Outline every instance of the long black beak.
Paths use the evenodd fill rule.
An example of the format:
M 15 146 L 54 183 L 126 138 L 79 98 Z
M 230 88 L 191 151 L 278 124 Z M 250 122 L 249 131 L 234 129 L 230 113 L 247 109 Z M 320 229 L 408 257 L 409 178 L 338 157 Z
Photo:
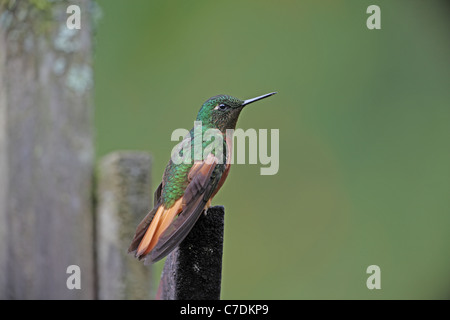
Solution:
M 273 92 L 271 93 L 270 93 L 254 98 L 243 101 L 245 102 L 241 105 L 244 106 L 245 106 L 256 101 L 266 98 L 273 95 L 277 93 L 278 92 Z

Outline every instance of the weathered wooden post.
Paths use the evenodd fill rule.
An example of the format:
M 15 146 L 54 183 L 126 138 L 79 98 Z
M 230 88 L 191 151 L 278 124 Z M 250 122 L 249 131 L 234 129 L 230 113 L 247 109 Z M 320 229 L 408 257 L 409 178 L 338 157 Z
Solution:
M 0 299 L 150 299 L 150 268 L 125 253 L 140 218 L 150 209 L 150 157 L 143 153 L 114 153 L 104 158 L 99 166 L 98 215 L 94 218 L 93 179 L 94 153 L 92 127 L 93 108 L 92 103 L 93 76 L 92 71 L 91 0 L 49 1 L 0 0 Z M 223 207 L 213 207 L 199 221 L 177 250 L 168 257 L 161 282 L 159 299 L 220 299 L 223 234 Z M 80 29 L 68 28 L 68 8 L 73 5 L 79 6 Z
M 102 158 L 98 170 L 96 233 L 98 288 L 98 299 L 151 299 L 150 283 L 151 279 L 151 266 L 146 266 L 126 252 L 136 228 L 142 218 L 151 208 L 151 170 L 151 157 L 147 152 L 126 151 L 114 152 Z
M 0 299 L 94 299 L 94 274 L 92 176 L 94 157 L 92 130 L 92 64 L 90 9 L 88 0 L 56 1 L 24 1 L 2 0 L 0 4 Z M 67 9 L 69 5 L 78 5 L 81 10 L 81 29 L 69 29 L 66 24 L 69 15 Z M 71 264 L 79 267 L 79 288 L 68 289 L 67 283 Z
M 207 215 L 202 215 L 186 238 L 183 241 L 166 259 L 156 299 L 169 300 L 220 300 L 222 265 L 223 241 L 224 223 L 224 207 L 219 206 L 209 208 Z

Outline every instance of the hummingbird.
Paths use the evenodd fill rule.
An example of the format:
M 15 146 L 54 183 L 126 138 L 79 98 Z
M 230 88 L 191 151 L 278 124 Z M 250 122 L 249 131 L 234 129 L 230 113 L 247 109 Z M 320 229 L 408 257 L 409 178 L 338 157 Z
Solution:
M 165 169 L 162 180 L 154 194 L 154 207 L 144 218 L 137 227 L 135 234 L 128 251 L 140 260 L 144 260 L 146 264 L 155 262 L 165 257 L 179 245 L 192 229 L 202 212 L 206 214 L 213 198 L 224 184 L 229 172 L 232 147 L 232 140 L 227 134 L 227 129 L 235 129 L 238 118 L 244 107 L 252 103 L 276 94 L 278 92 L 273 92 L 250 99 L 242 100 L 229 95 L 217 95 L 208 99 L 201 107 L 196 120 L 201 122 L 201 131 L 192 129 L 178 145 L 189 143 L 191 151 L 195 149 L 194 143 L 196 133 L 204 134 L 206 130 L 213 129 L 222 135 L 223 149 L 222 159 L 213 151 L 199 156 L 192 152 L 184 155 L 193 161 L 174 162 L 172 156 Z M 211 141 L 201 141 L 203 151 Z

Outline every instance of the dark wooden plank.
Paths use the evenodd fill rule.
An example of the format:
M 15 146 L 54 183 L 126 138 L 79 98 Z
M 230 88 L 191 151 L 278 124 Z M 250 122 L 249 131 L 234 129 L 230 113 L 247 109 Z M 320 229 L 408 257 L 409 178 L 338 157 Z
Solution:
M 224 206 L 210 207 L 206 215 L 201 216 L 192 230 L 179 246 L 166 259 L 157 295 L 157 299 L 166 300 L 220 300 L 222 267 L 223 242 L 224 224 Z

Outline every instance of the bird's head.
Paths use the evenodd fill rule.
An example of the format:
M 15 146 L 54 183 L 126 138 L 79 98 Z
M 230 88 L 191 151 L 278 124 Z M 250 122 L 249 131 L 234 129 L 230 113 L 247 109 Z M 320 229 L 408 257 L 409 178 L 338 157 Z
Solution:
M 277 92 L 274 92 L 251 99 L 243 100 L 227 95 L 219 95 L 209 98 L 202 106 L 197 117 L 197 121 L 202 121 L 202 124 L 212 128 L 216 128 L 225 133 L 225 129 L 235 129 L 237 120 L 242 109 L 249 104 L 275 94 Z

